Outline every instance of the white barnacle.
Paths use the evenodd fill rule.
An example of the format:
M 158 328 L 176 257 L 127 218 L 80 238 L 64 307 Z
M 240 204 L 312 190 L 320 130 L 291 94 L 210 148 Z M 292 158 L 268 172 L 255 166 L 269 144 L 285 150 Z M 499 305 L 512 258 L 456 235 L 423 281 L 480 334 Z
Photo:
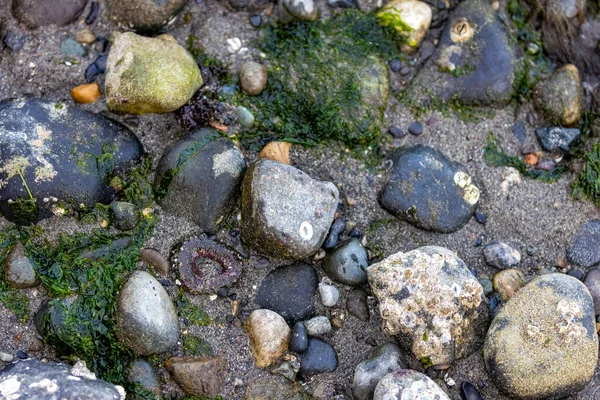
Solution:
M 21 385 L 21 383 L 16 376 L 13 376 L 0 382 L 0 397 L 4 399 L 5 398 L 10 400 L 14 399 L 18 399 L 20 396 L 19 392 Z
M 300 227 L 299 231 L 300 235 L 303 240 L 310 240 L 313 236 L 313 228 L 311 224 L 307 221 L 303 221 L 300 225 Z
M 55 393 L 59 388 L 57 384 L 53 381 L 47 378 L 45 378 L 37 382 L 33 383 L 29 385 L 29 388 L 39 388 L 44 389 L 50 394 Z
M 469 175 L 462 171 L 459 171 L 455 173 L 454 177 L 454 181 L 456 185 L 463 189 L 472 183 L 472 179 Z

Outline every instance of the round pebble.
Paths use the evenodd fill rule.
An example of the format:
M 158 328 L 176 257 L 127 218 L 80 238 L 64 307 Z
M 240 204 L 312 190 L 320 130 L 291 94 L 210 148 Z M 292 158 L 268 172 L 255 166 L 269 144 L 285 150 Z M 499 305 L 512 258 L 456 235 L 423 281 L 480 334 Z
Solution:
M 390 61 L 390 69 L 394 72 L 398 72 L 402 69 L 402 65 L 401 61 L 397 58 L 395 58 Z
M 406 136 L 406 132 L 404 130 L 397 126 L 393 126 L 389 128 L 388 132 L 395 138 L 402 138 Z
M 247 95 L 258 95 L 265 89 L 267 82 L 267 70 L 265 66 L 256 62 L 251 61 L 243 64 L 239 71 L 240 87 Z
M 334 286 L 330 284 L 324 283 L 326 282 L 321 282 L 318 287 L 318 289 L 322 304 L 327 307 L 332 307 L 336 305 L 340 297 L 340 293 L 338 289 Z
M 325 316 L 317 316 L 311 319 L 304 322 L 307 332 L 309 336 L 320 336 L 330 332 L 332 328 L 330 320 Z
M 2 352 L 0 352 L 0 361 L 2 361 L 8 363 L 13 361 L 14 357 L 10 354 Z
M 262 22 L 262 17 L 259 15 L 252 15 L 251 17 L 250 15 L 249 21 L 252 26 L 256 28 L 260 27 Z
M 421 135 L 423 132 L 423 127 L 421 123 L 419 122 L 415 122 L 411 124 L 408 129 L 409 133 L 416 136 Z
M 308 345 L 308 335 L 307 330 L 303 322 L 297 322 L 293 327 L 292 333 L 289 345 L 289 350 L 298 353 L 302 353 L 307 349 Z

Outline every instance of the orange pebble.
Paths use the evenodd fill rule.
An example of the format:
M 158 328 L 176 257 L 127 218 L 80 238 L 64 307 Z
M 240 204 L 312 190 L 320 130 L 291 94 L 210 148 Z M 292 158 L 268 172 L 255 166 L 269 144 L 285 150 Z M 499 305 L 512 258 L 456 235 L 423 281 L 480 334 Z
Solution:
M 530 165 L 536 165 L 538 162 L 538 156 L 533 153 L 532 153 L 525 155 L 525 162 Z
M 71 90 L 71 94 L 75 102 L 84 104 L 91 103 L 95 102 L 101 95 L 98 84 L 96 83 L 91 83 L 87 84 L 83 84 L 75 87 Z
M 279 162 L 285 164 L 289 165 L 290 163 L 289 152 L 291 147 L 291 143 L 287 142 L 270 142 L 263 148 L 259 154 L 260 158 L 264 158 Z

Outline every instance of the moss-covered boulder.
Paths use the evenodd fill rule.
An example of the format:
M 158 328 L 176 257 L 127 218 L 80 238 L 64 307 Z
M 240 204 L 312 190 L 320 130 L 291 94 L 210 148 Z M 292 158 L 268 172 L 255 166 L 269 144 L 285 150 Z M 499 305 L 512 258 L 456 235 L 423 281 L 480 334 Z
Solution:
M 488 331 L 484 346 L 484 358 L 486 367 L 496 386 L 512 398 L 519 399 L 558 399 L 572 395 L 585 387 L 592 377 L 598 360 L 598 338 L 596 331 L 593 299 L 583 283 L 569 275 L 556 273 L 541 276 L 534 279 L 516 293 L 505 305 L 494 319 Z
M 192 56 L 170 35 L 161 35 L 155 38 L 148 38 L 129 32 L 127 33 L 117 33 L 107 61 L 106 92 L 107 105 L 112 111 L 135 114 L 172 112 L 184 105 L 203 84 L 203 80 L 198 66 Z
M 406 93 L 406 98 L 414 104 L 421 105 L 439 101 L 457 100 L 467 105 L 484 106 L 506 104 L 511 100 L 513 93 L 513 86 L 517 64 L 516 52 L 504 25 L 497 17 L 489 2 L 482 0 L 467 0 L 460 3 L 452 14 L 441 37 L 436 51 L 415 77 Z
M 378 12 L 377 17 L 381 24 L 392 27 L 398 33 L 399 37 L 403 42 L 402 50 L 411 53 L 417 49 L 425 37 L 432 21 L 432 11 L 429 5 L 419 0 L 393 0 L 388 3 Z
M 582 90 L 581 86 L 580 75 L 577 67 L 571 64 L 567 64 L 557 70 L 547 79 L 538 83 L 535 87 L 533 95 L 533 99 L 535 108 L 551 124 L 569 127 L 576 126 L 581 118 L 583 110 Z

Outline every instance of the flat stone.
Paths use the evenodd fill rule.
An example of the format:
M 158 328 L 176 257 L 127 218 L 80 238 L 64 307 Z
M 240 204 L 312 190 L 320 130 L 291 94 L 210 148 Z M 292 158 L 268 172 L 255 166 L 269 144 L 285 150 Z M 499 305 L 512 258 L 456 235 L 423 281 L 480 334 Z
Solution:
M 83 11 L 87 3 L 87 0 L 58 0 L 50 1 L 28 0 L 13 0 L 11 10 L 13 15 L 19 22 L 24 24 L 31 29 L 36 29 L 43 26 L 51 25 L 64 26 L 74 21 Z
M 391 342 L 387 342 L 377 347 L 373 352 L 370 358 L 358 364 L 355 369 L 352 387 L 353 396 L 357 400 L 372 400 L 375 389 L 381 378 L 394 371 L 407 368 L 407 364 L 403 355 L 397 345 Z
M 224 387 L 224 377 L 227 372 L 227 363 L 224 357 L 220 356 L 212 357 L 172 357 L 166 360 L 165 366 L 173 379 L 184 392 L 191 395 L 200 396 L 214 397 L 220 394 Z
M 349 314 L 357 318 L 361 321 L 365 322 L 369 321 L 370 317 L 368 305 L 367 293 L 361 289 L 353 289 L 347 296 L 346 303 L 346 307 Z
M 256 365 L 260 368 L 265 368 L 275 363 L 279 357 L 287 351 L 288 347 L 288 343 L 291 331 L 282 316 L 273 311 L 265 309 L 260 309 L 252 312 L 246 321 L 245 328 L 251 344 Z
M 553 273 L 540 276 L 535 278 L 517 292 L 502 308 L 492 322 L 487 334 L 483 351 L 486 368 L 496 387 L 509 396 L 518 399 L 556 399 L 574 395 L 586 386 L 593 376 L 598 359 L 598 337 L 596 330 L 593 299 L 581 281 L 563 274 Z
M 323 270 L 333 279 L 339 282 L 350 285 L 359 285 L 367 281 L 366 269 L 368 266 L 368 260 L 366 251 L 358 239 L 352 238 L 335 249 L 335 250 L 327 255 L 323 263 Z
M 125 1 L 119 0 L 107 0 L 108 9 L 110 18 L 128 27 L 140 32 L 149 33 L 154 32 L 168 23 L 170 19 L 178 13 L 189 0 L 129 0 Z
M 301 364 L 300 373 L 306 377 L 327 372 L 333 372 L 337 367 L 337 355 L 333 347 L 319 339 L 314 338 L 309 340 L 308 348 L 301 356 L 300 360 Z
M 167 293 L 160 283 L 148 273 L 143 271 L 135 271 L 129 278 L 120 292 L 117 304 L 116 322 L 118 339 L 125 345 L 131 348 L 136 354 L 147 355 L 165 352 L 175 346 L 179 337 L 179 324 L 176 310 Z
M 594 266 L 600 263 L 600 220 L 597 219 L 591 220 L 582 225 L 572 239 L 567 251 L 567 257 L 570 262 L 579 266 L 586 268 Z
M 283 258 L 300 259 L 311 256 L 318 251 L 326 236 L 333 219 L 339 200 L 339 191 L 332 183 L 316 181 L 303 172 L 291 166 L 266 159 L 261 159 L 249 167 L 244 178 L 242 190 L 242 214 L 241 229 L 244 242 L 265 255 Z

